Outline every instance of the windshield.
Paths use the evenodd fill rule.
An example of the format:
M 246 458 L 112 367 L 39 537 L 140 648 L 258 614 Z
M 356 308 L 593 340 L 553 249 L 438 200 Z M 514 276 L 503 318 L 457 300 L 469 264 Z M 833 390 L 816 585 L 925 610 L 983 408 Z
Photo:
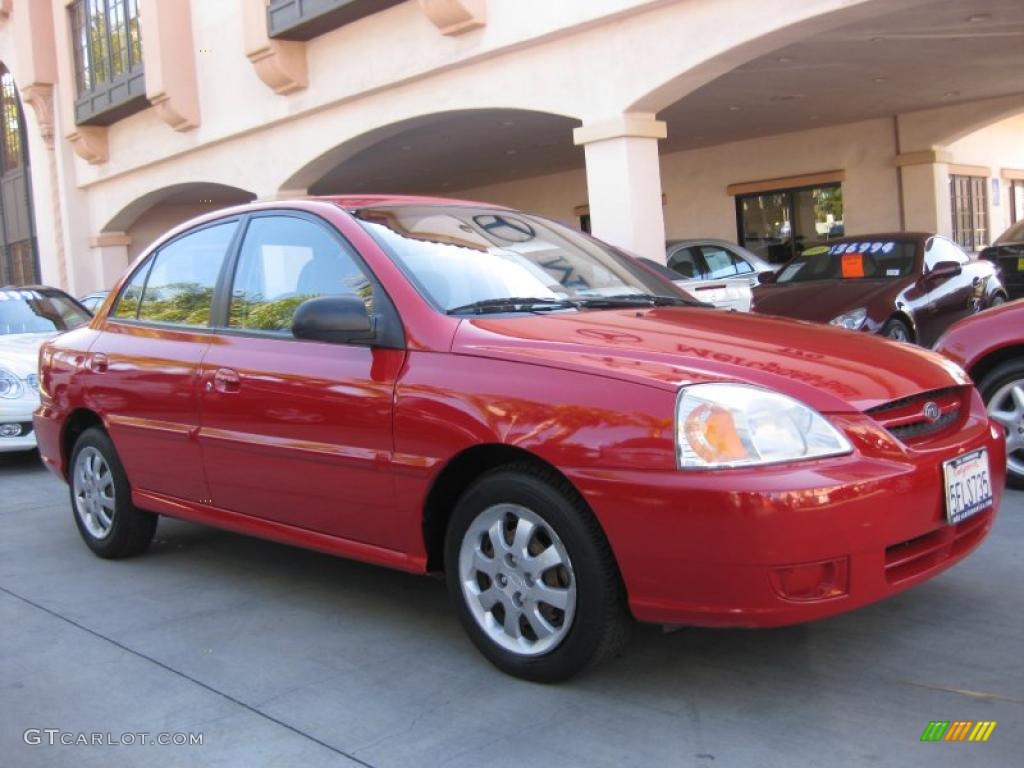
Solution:
M 1007 243 L 1015 243 L 1024 241 L 1024 219 L 1022 219 L 1008 229 L 995 240 L 994 245 L 1001 245 Z
M 830 246 L 819 246 L 808 249 L 787 263 L 778 274 L 776 283 L 805 282 L 819 280 L 896 279 L 910 275 L 913 269 L 917 243 L 905 241 L 858 241 L 840 243 Z
M 33 289 L 0 289 L 0 335 L 7 335 L 29 333 L 48 333 L 66 331 L 89 322 L 90 315 L 76 303 L 60 293 Z
M 626 256 L 570 228 L 545 219 L 511 211 L 457 206 L 405 206 L 365 208 L 354 212 L 361 223 L 395 260 L 424 296 L 442 311 L 457 314 L 463 311 L 540 311 L 544 309 L 577 309 L 583 306 L 604 307 L 619 301 L 664 299 L 664 303 L 691 303 L 669 282 L 649 273 Z

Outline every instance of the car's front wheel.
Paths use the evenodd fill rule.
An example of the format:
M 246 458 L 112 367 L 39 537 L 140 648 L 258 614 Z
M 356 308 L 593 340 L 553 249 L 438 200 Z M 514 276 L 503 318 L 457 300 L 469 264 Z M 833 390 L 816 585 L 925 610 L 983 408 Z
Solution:
M 122 558 L 141 554 L 149 545 L 157 528 L 158 515 L 138 509 L 133 505 L 128 480 L 115 448 L 108 435 L 102 429 L 90 428 L 83 432 L 76 442 L 72 454 L 69 482 L 72 508 L 75 521 L 82 538 L 94 553 L 103 558 Z
M 891 318 L 884 326 L 881 333 L 887 338 L 896 341 L 908 343 L 912 343 L 913 339 L 911 332 L 906 323 L 897 318 Z
M 986 404 L 988 412 L 991 418 L 1001 424 L 1006 434 L 1007 468 L 1007 483 L 1013 487 L 1024 488 L 1024 358 L 1008 361 L 996 367 L 982 378 L 978 385 L 979 390 Z
M 450 593 L 462 624 L 479 650 L 500 669 L 512 675 L 537 682 L 561 681 L 623 649 L 631 626 L 621 579 L 605 536 L 585 503 L 564 480 L 551 472 L 527 464 L 498 469 L 480 478 L 459 500 L 448 528 L 445 552 L 446 576 Z

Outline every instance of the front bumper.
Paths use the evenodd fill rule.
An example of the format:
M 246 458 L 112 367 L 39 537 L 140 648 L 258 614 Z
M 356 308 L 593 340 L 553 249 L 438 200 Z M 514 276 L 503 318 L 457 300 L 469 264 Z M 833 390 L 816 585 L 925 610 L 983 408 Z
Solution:
M 856 444 L 854 455 L 775 467 L 695 472 L 578 470 L 566 473 L 590 504 L 606 532 L 622 573 L 633 614 L 641 621 L 681 625 L 763 627 L 800 623 L 851 610 L 897 593 L 934 576 L 966 556 L 989 533 L 1002 496 L 1005 477 L 1005 447 L 1002 432 L 988 421 L 979 402 L 962 429 L 925 450 L 904 448 L 866 416 L 835 419 Z M 946 521 L 942 462 L 979 447 L 988 448 L 994 496 L 993 507 L 951 527 Z
M 33 412 L 39 403 L 37 397 L 29 396 L 12 400 L 0 399 L 0 425 L 15 424 L 19 425 L 20 434 L 10 437 L 5 437 L 0 434 L 0 453 L 33 450 L 37 447 L 36 434 L 33 427 Z

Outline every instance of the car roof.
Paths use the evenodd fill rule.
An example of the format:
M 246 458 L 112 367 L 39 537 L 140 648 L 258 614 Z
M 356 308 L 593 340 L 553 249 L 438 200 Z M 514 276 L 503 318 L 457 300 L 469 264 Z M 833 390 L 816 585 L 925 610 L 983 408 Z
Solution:
M 438 206 L 459 206 L 497 208 L 509 210 L 506 206 L 498 205 L 493 203 L 432 196 L 388 194 L 353 194 L 343 195 L 315 196 L 301 199 L 332 202 L 347 210 L 353 210 L 372 207 L 386 207 L 415 205 Z

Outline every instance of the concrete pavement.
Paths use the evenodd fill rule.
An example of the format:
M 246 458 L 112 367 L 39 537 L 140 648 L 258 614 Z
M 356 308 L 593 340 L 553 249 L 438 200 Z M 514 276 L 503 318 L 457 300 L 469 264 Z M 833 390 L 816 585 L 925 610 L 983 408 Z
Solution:
M 511 679 L 493 669 L 472 648 L 449 609 L 440 583 L 163 518 L 149 554 L 127 561 L 100 561 L 82 544 L 72 520 L 65 487 L 30 457 L 0 456 L 0 764 L 7 766 L 407 766 L 509 766 L 529 763 L 600 766 L 792 766 L 796 765 L 1005 766 L 1018 763 L 1024 750 L 1024 493 L 1010 492 L 992 536 L 971 558 L 945 575 L 886 602 L 812 625 L 765 631 L 685 630 L 666 635 L 654 627 L 639 627 L 625 656 L 566 685 L 548 688 Z M 203 745 L 74 745 L 24 744 L 23 733 L 29 728 L 91 733 L 202 733 Z M 988 743 L 920 743 L 920 736 L 930 720 L 997 720 Z

